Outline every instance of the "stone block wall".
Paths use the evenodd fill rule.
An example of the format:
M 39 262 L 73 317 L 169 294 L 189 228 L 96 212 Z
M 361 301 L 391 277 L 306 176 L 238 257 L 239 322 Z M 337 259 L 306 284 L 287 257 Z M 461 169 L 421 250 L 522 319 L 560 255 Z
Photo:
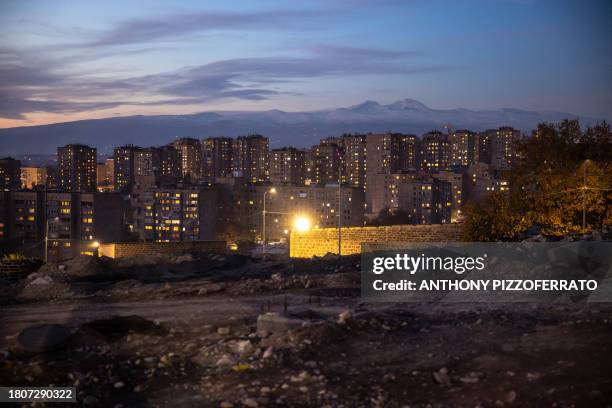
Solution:
M 224 253 L 226 250 L 226 241 L 214 240 L 208 241 L 187 241 L 165 242 L 143 242 L 115 243 L 101 244 L 99 250 L 100 256 L 105 256 L 113 258 L 121 258 L 135 256 L 144 256 L 157 254 L 161 253 L 166 254 L 182 254 L 192 252 L 205 252 Z
M 435 224 L 433 225 L 405 225 L 378 227 L 351 227 L 342 229 L 342 255 L 361 253 L 361 243 L 408 242 L 451 242 L 462 241 L 462 227 L 457 224 Z M 290 241 L 290 256 L 297 258 L 309 258 L 315 256 L 323 256 L 329 253 L 337 254 L 338 246 L 338 230 L 334 228 L 324 228 L 322 229 L 313 229 L 307 232 L 291 232 Z

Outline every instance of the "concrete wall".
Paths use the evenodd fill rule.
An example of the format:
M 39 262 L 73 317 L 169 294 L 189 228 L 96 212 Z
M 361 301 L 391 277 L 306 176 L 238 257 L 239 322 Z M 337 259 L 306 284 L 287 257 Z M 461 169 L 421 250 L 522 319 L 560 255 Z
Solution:
M 460 241 L 462 237 L 462 229 L 460 225 L 454 224 L 436 224 L 432 225 L 408 225 L 381 227 L 354 227 L 342 229 L 342 246 L 341 250 L 343 255 L 361 253 L 361 244 L 370 242 L 374 243 L 387 242 L 437 242 Z M 315 256 L 323 256 L 329 253 L 337 254 L 338 238 L 338 230 L 334 228 L 327 228 L 323 229 L 315 229 L 301 233 L 292 230 L 290 240 L 290 257 L 309 258 Z
M 222 253 L 226 251 L 226 241 L 214 241 L 188 241 L 166 242 L 145 242 L 123 243 L 115 243 L 101 244 L 99 250 L 99 255 L 114 258 L 121 258 L 133 256 L 152 255 L 161 253 L 168 254 L 181 254 L 191 252 L 209 252 Z

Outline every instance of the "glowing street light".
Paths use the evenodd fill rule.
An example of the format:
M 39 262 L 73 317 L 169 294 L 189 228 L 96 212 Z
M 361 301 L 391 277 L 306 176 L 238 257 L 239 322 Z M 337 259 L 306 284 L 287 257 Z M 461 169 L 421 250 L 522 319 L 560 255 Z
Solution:
M 311 228 L 311 221 L 308 217 L 304 216 L 297 216 L 294 221 L 294 229 L 298 232 L 305 232 L 310 230 Z
M 99 248 L 100 244 L 100 242 L 99 241 L 95 241 L 92 243 L 92 247 L 95 248 Z

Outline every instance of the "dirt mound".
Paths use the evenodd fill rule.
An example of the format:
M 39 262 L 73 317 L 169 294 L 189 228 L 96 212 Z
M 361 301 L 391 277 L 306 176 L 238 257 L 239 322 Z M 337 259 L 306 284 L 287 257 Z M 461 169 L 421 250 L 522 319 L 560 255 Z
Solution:
M 57 277 L 62 277 L 66 279 L 81 280 L 107 280 L 113 276 L 114 265 L 111 259 L 103 257 L 95 257 L 84 255 L 80 255 L 72 259 L 57 263 L 53 262 L 44 265 L 36 272 L 40 275 L 51 275 Z

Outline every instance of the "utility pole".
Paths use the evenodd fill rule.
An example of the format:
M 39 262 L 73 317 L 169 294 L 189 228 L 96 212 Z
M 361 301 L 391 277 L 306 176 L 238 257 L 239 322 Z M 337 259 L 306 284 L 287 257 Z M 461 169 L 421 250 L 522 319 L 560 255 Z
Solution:
M 271 189 L 264 191 L 263 198 L 262 224 L 262 254 L 265 258 L 266 246 L 266 197 L 267 193 L 271 193 L 272 194 L 276 193 L 276 190 L 273 186 Z
M 338 257 L 341 258 L 341 253 L 342 231 L 342 198 L 341 181 L 342 167 L 339 163 L 338 170 Z
M 586 230 L 586 204 L 587 182 L 587 165 L 589 161 L 588 159 L 584 161 L 583 170 L 583 199 L 582 224 L 583 232 L 587 231 Z
M 44 246 L 45 244 L 44 253 L 44 260 L 46 264 L 48 261 L 48 243 L 49 225 L 49 221 L 47 217 L 45 227 L 45 233 Z

